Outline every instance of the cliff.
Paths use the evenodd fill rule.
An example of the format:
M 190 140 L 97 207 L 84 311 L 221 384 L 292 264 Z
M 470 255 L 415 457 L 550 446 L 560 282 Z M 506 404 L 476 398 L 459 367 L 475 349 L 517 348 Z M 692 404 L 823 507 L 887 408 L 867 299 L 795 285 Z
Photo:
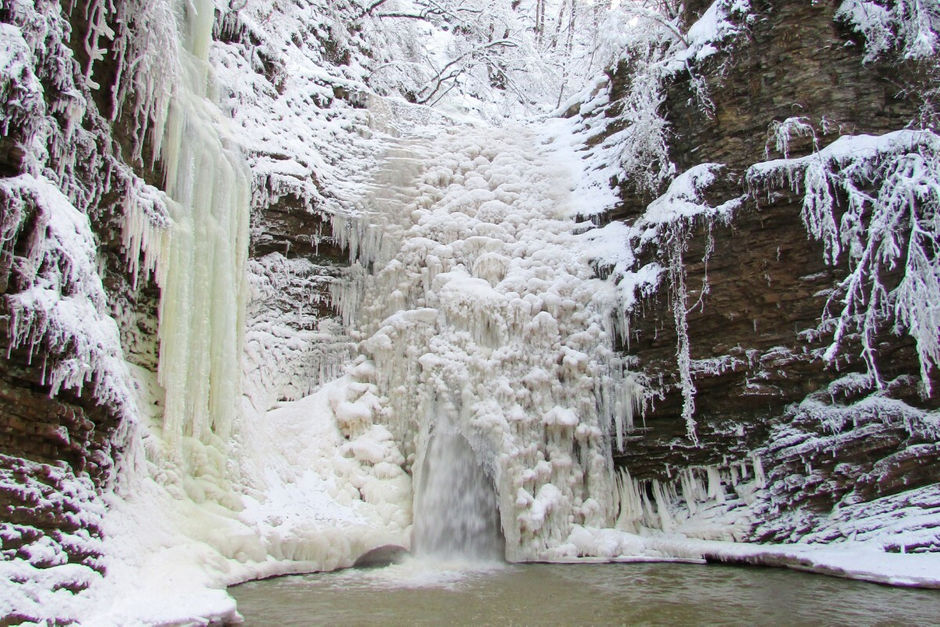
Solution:
M 936 326 L 920 340 L 887 317 L 869 328 L 851 327 L 837 340 L 831 314 L 846 302 L 845 280 L 859 269 L 851 251 L 827 257 L 827 244 L 807 224 L 804 180 L 799 177 L 760 178 L 756 173 L 776 159 L 820 155 L 840 137 L 883 134 L 917 125 L 929 91 L 922 88 L 933 62 L 904 59 L 900 51 L 873 58 L 848 19 L 835 14 L 841 3 L 752 2 L 749 16 L 730 17 L 737 30 L 715 54 L 693 60 L 665 80 L 660 114 L 669 126 L 668 154 L 680 174 L 699 164 L 721 164 L 714 177 L 697 194 L 703 207 L 735 206 L 727 212 L 705 211 L 673 230 L 663 229 L 654 246 L 645 245 L 636 266 L 654 262 L 667 269 L 681 258 L 681 271 L 668 273 L 657 290 L 634 306 L 624 347 L 650 381 L 659 382 L 642 421 L 614 459 L 649 499 L 647 519 L 661 527 L 656 511 L 665 510 L 691 530 L 702 515 L 736 522 L 735 537 L 754 541 L 841 540 L 858 534 L 881 538 L 888 551 L 937 550 L 938 501 L 936 363 L 924 369 L 915 345 L 936 336 Z M 607 217 L 630 225 L 643 222 L 648 200 L 625 186 L 622 201 Z M 887 292 L 898 287 L 906 267 L 903 263 L 887 265 L 863 280 L 882 281 Z M 834 223 L 845 225 L 853 198 L 834 184 Z M 627 65 L 611 77 L 611 92 L 629 92 L 633 78 Z M 875 173 L 860 183 L 875 196 L 886 181 Z M 797 123 L 801 130 L 779 141 L 781 127 Z M 929 214 L 935 196 L 913 200 Z M 876 220 L 866 213 L 861 228 L 875 229 Z M 688 352 L 687 374 L 682 373 L 681 352 Z M 691 400 L 695 411 L 685 420 L 684 408 Z M 864 307 L 842 315 L 865 316 Z
M 185 621 L 196 615 L 235 618 L 234 604 L 219 588 L 250 577 L 347 566 L 378 545 L 408 543 L 421 459 L 435 429 L 452 430 L 467 475 L 485 483 L 486 523 L 518 560 L 669 552 L 642 544 L 648 536 L 819 545 L 858 542 L 892 553 L 940 552 L 939 250 L 940 144 L 936 134 L 938 10 L 928 2 L 918 30 L 906 22 L 908 2 L 686 1 L 676 19 L 646 11 L 613 13 L 611 33 L 594 11 L 587 42 L 547 43 L 543 27 L 525 28 L 526 3 L 509 2 L 489 23 L 467 7 L 401 15 L 378 3 L 343 2 L 14 0 L 0 8 L 0 351 L 0 591 L 0 624 L 29 620 Z M 149 586 L 140 610 L 126 586 L 141 572 L 159 580 L 165 566 L 187 573 L 175 587 Z M 532 116 L 567 100 L 565 119 L 498 128 L 491 118 Z M 680 544 L 676 555 L 748 560 L 753 553 Z M 180 582 L 197 581 L 187 603 L 177 602 Z M 504 18 L 516 38 L 492 38 Z

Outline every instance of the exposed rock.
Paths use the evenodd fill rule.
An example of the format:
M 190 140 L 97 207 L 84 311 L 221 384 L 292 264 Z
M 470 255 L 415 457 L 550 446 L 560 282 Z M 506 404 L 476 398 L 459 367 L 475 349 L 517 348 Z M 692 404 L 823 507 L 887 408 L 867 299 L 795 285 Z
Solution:
M 29 263 L 35 247 L 46 237 L 35 206 L 17 222 L 14 199 L 4 197 L 0 203 L 0 220 L 6 230 L 0 256 L 0 404 L 0 552 L 3 560 L 20 560 L 43 572 L 52 589 L 82 590 L 104 571 L 101 549 L 103 506 L 101 494 L 113 486 L 130 427 L 125 409 L 133 400 L 126 398 L 111 405 L 100 400 L 98 372 L 81 386 L 55 390 L 49 373 L 64 360 L 75 359 L 73 341 L 51 341 L 40 332 L 24 346 L 11 346 L 10 326 L 14 319 L 8 300 L 30 288 Z M 142 276 L 139 287 L 132 285 L 120 239 L 121 230 L 117 222 L 132 166 L 120 160 L 120 137 L 129 137 L 128 120 L 108 124 L 96 108 L 94 96 L 84 83 L 80 66 L 84 54 L 86 2 L 73 3 L 71 18 L 56 3 L 38 2 L 4 8 L 1 15 L 4 27 L 35 37 L 37 15 L 44 19 L 44 39 L 24 62 L 41 88 L 41 98 L 27 117 L 12 122 L 0 145 L 0 174 L 10 178 L 25 174 L 67 178 L 71 185 L 63 185 L 69 202 L 97 222 L 97 264 L 114 317 L 123 322 L 127 358 L 145 367 L 155 368 L 156 295 L 153 285 Z M 58 290 L 73 298 L 74 285 L 49 279 L 44 288 Z M 63 259 L 64 277 L 74 269 L 74 259 Z M 34 268 L 34 275 L 53 271 L 46 268 Z M 14 79 L 22 86 L 29 76 Z
M 825 264 L 822 244 L 809 238 L 800 217 L 802 196 L 782 186 L 769 190 L 749 190 L 742 177 L 749 165 L 779 156 L 769 133 L 773 123 L 799 116 L 816 129 L 815 142 L 820 148 L 844 134 L 879 134 L 904 127 L 917 116 L 918 103 L 897 88 L 916 69 L 887 61 L 863 64 L 863 41 L 833 18 L 837 3 L 751 2 L 755 18 L 728 51 L 713 55 L 690 69 L 706 81 L 709 105 L 698 106 L 688 72 L 673 77 L 661 112 L 671 126 L 670 154 L 680 173 L 697 163 L 716 162 L 726 166 L 723 176 L 706 191 L 711 206 L 743 195 L 746 199 L 728 223 L 699 221 L 690 231 L 682 253 L 698 445 L 688 439 L 682 413 L 683 399 L 676 356 L 677 336 L 668 285 L 634 309 L 626 345 L 650 380 L 662 382 L 649 410 L 616 461 L 636 480 L 677 482 L 681 469 L 713 465 L 725 469 L 757 450 L 769 482 L 758 498 L 767 501 L 756 540 L 796 540 L 820 526 L 838 503 L 861 503 L 938 483 L 936 432 L 912 430 L 904 418 L 938 408 L 938 397 L 922 398 L 916 380 L 920 370 L 912 339 L 886 330 L 876 340 L 879 368 L 889 385 L 876 396 L 898 401 L 895 414 L 877 403 L 859 404 L 875 390 L 871 383 L 860 384 L 847 396 L 836 393 L 840 381 L 866 379 L 857 337 L 847 342 L 834 365 L 821 357 L 832 335 L 815 332 L 829 295 L 848 270 L 844 261 L 835 266 Z M 612 217 L 633 220 L 645 210 L 642 201 L 627 195 Z M 788 156 L 808 154 L 815 148 L 813 138 L 794 138 Z M 641 264 L 654 259 L 667 266 L 668 250 L 648 251 Z M 933 509 L 940 505 L 932 491 L 920 499 Z M 829 416 L 852 416 L 833 430 Z M 686 9 L 693 15 L 702 10 L 697 2 Z M 805 409 L 812 398 L 816 412 Z
M 408 551 L 404 547 L 393 545 L 384 545 L 371 550 L 359 557 L 355 562 L 353 568 L 369 568 L 384 567 L 390 565 L 399 563 L 408 555 Z

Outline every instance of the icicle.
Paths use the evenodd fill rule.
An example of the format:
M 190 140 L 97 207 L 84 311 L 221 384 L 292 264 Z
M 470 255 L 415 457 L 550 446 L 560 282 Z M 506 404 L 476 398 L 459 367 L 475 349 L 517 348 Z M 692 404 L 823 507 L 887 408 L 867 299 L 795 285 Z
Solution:
M 766 477 L 763 468 L 761 458 L 756 454 L 751 455 L 751 460 L 753 464 L 755 480 L 759 488 L 764 488 L 766 485 Z
M 713 466 L 706 467 L 706 472 L 708 480 L 708 489 L 707 491 L 708 497 L 714 499 L 720 503 L 724 502 L 725 498 L 724 490 L 720 473 L 717 467 Z
M 239 389 L 242 339 L 247 291 L 245 282 L 248 239 L 249 174 L 226 131 L 226 120 L 206 95 L 211 80 L 207 58 L 214 5 L 210 0 L 199 0 L 185 5 L 186 40 L 180 56 L 183 65 L 181 82 L 171 104 L 163 150 L 172 225 L 168 241 L 159 241 L 159 252 L 145 258 L 145 269 L 155 263 L 160 268 L 158 280 L 162 288 L 159 311 L 160 341 L 158 380 L 165 390 L 163 435 L 172 445 L 187 435 L 206 443 L 226 440 L 231 430 Z M 139 230 L 131 230 L 130 242 L 145 241 Z M 151 245 L 148 238 L 145 250 L 149 254 Z

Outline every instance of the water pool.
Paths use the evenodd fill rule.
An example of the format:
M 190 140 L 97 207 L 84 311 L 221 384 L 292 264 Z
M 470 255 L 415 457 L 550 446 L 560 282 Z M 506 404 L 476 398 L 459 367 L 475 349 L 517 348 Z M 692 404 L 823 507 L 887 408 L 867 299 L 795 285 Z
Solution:
M 247 625 L 424 625 L 455 624 L 464 625 L 691 624 L 749 625 L 921 625 L 940 624 L 940 591 L 903 589 L 782 569 L 660 563 L 620 564 L 583 564 L 473 565 L 411 560 L 390 567 L 282 577 L 252 582 L 229 588 Z

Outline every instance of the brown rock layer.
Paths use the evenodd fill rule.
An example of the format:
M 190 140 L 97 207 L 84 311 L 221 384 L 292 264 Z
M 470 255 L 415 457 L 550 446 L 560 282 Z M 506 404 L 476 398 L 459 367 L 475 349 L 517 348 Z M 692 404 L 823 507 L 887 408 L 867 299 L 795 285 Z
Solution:
M 797 539 L 808 532 L 841 501 L 859 503 L 938 483 L 936 435 L 912 433 L 902 417 L 870 412 L 853 405 L 873 390 L 867 387 L 840 398 L 825 392 L 832 382 L 853 372 L 865 373 L 856 338 L 849 338 L 833 366 L 821 358 L 832 336 L 815 333 L 829 293 L 848 272 L 844 262 L 834 267 L 825 264 L 821 244 L 810 239 L 800 217 L 802 197 L 787 189 L 749 190 L 742 179 L 750 164 L 777 157 L 767 134 L 773 122 L 800 116 L 816 127 L 820 148 L 841 135 L 885 132 L 906 127 L 917 115 L 918 102 L 901 95 L 898 86 L 916 69 L 887 61 L 863 65 L 863 41 L 833 18 L 839 2 L 751 2 L 755 19 L 729 48 L 691 69 L 706 80 L 712 111 L 696 106 L 688 73 L 672 77 L 661 112 L 671 127 L 670 153 L 679 173 L 698 163 L 717 162 L 727 167 L 708 193 L 712 206 L 739 196 L 747 196 L 728 224 L 699 222 L 690 231 L 682 257 L 685 275 L 687 318 L 699 444 L 695 446 L 686 435 L 677 358 L 677 336 L 668 284 L 634 310 L 627 347 L 651 381 L 662 381 L 659 394 L 616 461 L 638 480 L 674 480 L 682 468 L 706 465 L 724 466 L 757 450 L 769 477 L 758 540 Z M 890 387 L 882 393 L 915 408 L 938 408 L 937 396 L 925 400 L 916 391 L 919 367 L 912 339 L 885 330 L 876 340 L 879 366 Z M 807 398 L 857 417 L 842 424 L 837 433 L 799 407 Z M 644 203 L 627 195 L 612 217 L 629 221 L 642 214 Z M 796 137 L 790 148 L 790 157 L 811 153 L 812 139 Z M 650 250 L 639 265 L 655 259 L 667 266 L 667 250 Z M 789 438 L 804 442 L 802 448 L 783 443 Z M 614 75 L 614 88 L 629 77 Z M 691 14 L 703 7 L 689 6 Z

